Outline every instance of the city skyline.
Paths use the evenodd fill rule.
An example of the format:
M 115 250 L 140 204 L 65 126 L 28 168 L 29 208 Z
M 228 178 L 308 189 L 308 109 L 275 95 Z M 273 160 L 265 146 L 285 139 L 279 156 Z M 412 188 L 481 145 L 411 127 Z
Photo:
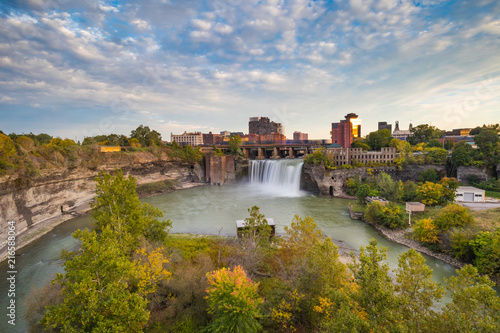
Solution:
M 141 123 L 160 132 L 164 138 L 187 131 L 218 132 L 225 130 L 247 132 L 249 117 L 264 116 L 284 125 L 288 139 L 297 131 L 309 133 L 309 139 L 326 139 L 330 137 L 331 124 L 351 112 L 359 114 L 363 127 L 362 136 L 376 130 L 379 120 L 394 124 L 397 119 L 402 129 L 428 122 L 444 130 L 499 122 L 500 92 L 500 19 L 500 3 L 493 1 L 445 1 L 433 0 L 411 1 L 245 1 L 241 0 L 193 1 L 133 1 L 31 0 L 24 3 L 13 1 L 0 4 L 0 131 L 44 133 L 81 140 L 86 136 L 115 133 L 127 135 Z

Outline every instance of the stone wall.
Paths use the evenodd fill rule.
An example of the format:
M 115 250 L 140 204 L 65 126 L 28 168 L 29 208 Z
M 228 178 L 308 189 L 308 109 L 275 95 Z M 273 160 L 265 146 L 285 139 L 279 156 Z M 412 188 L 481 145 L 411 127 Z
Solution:
M 210 154 L 205 154 L 206 175 L 207 181 L 212 185 L 222 185 L 225 183 L 234 183 L 236 180 L 235 157 L 231 155 L 225 155 L 221 156 Z
M 470 167 L 460 166 L 457 170 L 457 180 L 460 182 L 467 183 L 468 185 L 468 179 L 472 176 L 476 176 L 479 180 L 480 181 L 485 181 L 493 175 L 489 175 L 486 168 L 481 168 L 469 166 Z

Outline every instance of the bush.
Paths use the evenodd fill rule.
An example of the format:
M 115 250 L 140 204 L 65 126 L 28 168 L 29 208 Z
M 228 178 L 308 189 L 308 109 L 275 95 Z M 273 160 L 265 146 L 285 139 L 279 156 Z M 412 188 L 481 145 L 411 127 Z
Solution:
M 465 227 L 471 225 L 474 221 L 473 216 L 469 213 L 468 209 L 464 207 L 457 204 L 450 204 L 444 208 L 437 216 L 435 220 L 435 224 L 441 231 L 445 231 L 452 227 Z
M 438 230 L 432 219 L 423 219 L 418 221 L 417 221 L 413 227 L 412 235 L 414 239 L 420 242 L 428 244 L 434 244 L 439 242 Z
M 308 164 L 319 165 L 323 163 L 326 169 L 336 169 L 335 163 L 334 163 L 333 159 L 329 158 L 324 152 L 324 148 L 323 150 L 322 148 L 317 150 L 313 153 L 306 156 L 304 160 L 304 163 Z
M 500 227 L 494 232 L 482 232 L 473 240 L 470 243 L 473 249 L 475 256 L 474 262 L 479 272 L 483 274 L 487 274 L 493 278 L 500 278 Z
M 427 205 L 432 206 L 445 202 L 445 198 L 443 197 L 445 190 L 443 185 L 430 182 L 426 182 L 418 188 L 417 191 L 418 196 L 421 200 L 421 202 Z
M 441 178 L 439 174 L 436 170 L 432 168 L 433 169 L 428 169 L 421 172 L 420 173 L 418 177 L 418 181 L 423 183 L 427 182 L 438 183 Z
M 411 181 L 407 181 L 403 183 L 402 192 L 402 201 L 405 202 L 409 202 L 414 201 L 417 197 L 417 192 L 418 186 L 415 182 Z
M 378 218 L 381 224 L 386 227 L 393 229 L 402 228 L 406 226 L 405 219 L 405 214 L 403 210 L 397 205 L 393 203 L 389 203 L 384 207 L 382 209 L 379 213 Z
M 374 223 L 378 223 L 378 217 L 383 208 L 379 201 L 369 202 L 365 211 L 364 218 L 369 222 Z
M 473 247 L 471 241 L 475 239 L 475 233 L 469 228 L 456 228 L 451 230 L 449 237 L 451 245 L 451 253 L 458 259 L 469 263 L 473 263 L 475 256 Z

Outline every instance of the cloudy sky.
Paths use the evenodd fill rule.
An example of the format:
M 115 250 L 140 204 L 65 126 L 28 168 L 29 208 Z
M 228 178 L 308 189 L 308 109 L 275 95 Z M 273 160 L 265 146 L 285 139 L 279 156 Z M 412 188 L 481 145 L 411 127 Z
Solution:
M 500 122 L 500 0 L 451 1 L 441 0 L 344 0 L 318 1 L 296 0 L 198 0 L 113 0 L 2 0 L 0 7 L 0 129 L 6 132 L 41 132 L 81 140 L 86 136 L 111 133 L 128 134 L 140 124 L 148 125 L 170 140 L 170 132 L 228 130 L 248 132 L 248 117 L 265 116 L 284 124 L 288 138 L 295 131 L 308 132 L 310 138 L 328 138 L 331 124 L 352 111 L 362 118 L 364 134 L 376 129 L 378 121 L 400 122 L 401 128 L 426 123 L 448 129 Z

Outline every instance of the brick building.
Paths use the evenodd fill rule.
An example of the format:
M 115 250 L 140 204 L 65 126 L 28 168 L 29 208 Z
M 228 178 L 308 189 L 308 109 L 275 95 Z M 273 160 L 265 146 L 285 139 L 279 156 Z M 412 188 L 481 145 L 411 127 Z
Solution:
M 251 117 L 249 120 L 249 134 L 256 134 L 260 135 L 265 134 L 271 134 L 273 133 L 284 134 L 284 126 L 280 123 L 272 122 L 269 118 L 265 117 Z
M 350 148 L 353 141 L 357 138 L 361 136 L 361 124 L 357 114 L 351 113 L 345 116 L 345 120 L 341 120 L 340 122 L 336 123 L 332 123 L 332 144 L 337 144 L 345 148 Z
M 308 140 L 308 134 L 306 133 L 304 133 L 296 131 L 293 134 L 293 140 L 296 141 L 303 141 Z
M 217 145 L 222 143 L 223 141 L 223 135 L 219 134 L 214 134 L 211 132 L 207 133 L 209 134 L 203 134 L 203 144 L 206 145 Z

